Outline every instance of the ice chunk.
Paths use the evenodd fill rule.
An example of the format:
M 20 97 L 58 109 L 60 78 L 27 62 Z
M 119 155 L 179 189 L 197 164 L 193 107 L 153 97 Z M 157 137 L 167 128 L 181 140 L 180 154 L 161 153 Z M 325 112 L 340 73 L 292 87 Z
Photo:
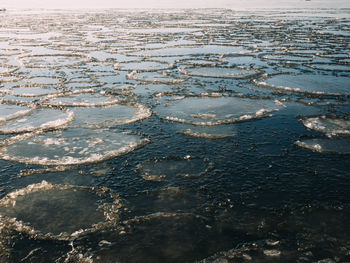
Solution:
M 203 66 L 201 67 L 191 67 L 179 69 L 181 73 L 191 76 L 207 77 L 220 78 L 231 78 L 238 79 L 249 78 L 254 76 L 259 72 L 253 69 L 240 67 L 225 67 L 221 66 L 219 67 Z
M 307 128 L 320 131 L 325 133 L 336 134 L 350 134 L 350 120 L 338 117 L 316 116 L 318 117 L 312 117 L 304 118 L 301 120 L 302 122 Z
M 153 159 L 139 166 L 138 169 L 145 180 L 156 181 L 160 181 L 167 180 L 165 181 L 173 180 L 175 176 L 192 177 L 198 177 L 207 172 L 210 166 L 208 160 L 205 160 L 197 158 L 186 158 L 188 159 L 177 157 L 168 157 L 159 159 L 160 158 Z
M 330 71 L 331 71 L 350 72 L 350 66 L 349 64 L 331 63 L 310 63 L 304 65 L 313 69 L 319 70 Z
M 150 117 L 152 113 L 150 109 L 142 105 L 138 104 L 128 104 L 124 105 L 120 104 L 115 104 L 110 106 L 104 107 L 85 107 L 71 108 L 75 115 L 75 119 L 71 125 L 73 127 L 84 127 L 97 128 L 114 126 L 115 125 L 126 124 L 145 119 Z
M 57 185 L 42 181 L 41 183 L 33 184 L 10 193 L 0 201 L 0 214 L 2 218 L 2 223 L 20 232 L 24 232 L 30 235 L 41 238 L 52 238 L 56 239 L 67 240 L 88 231 L 90 232 L 108 225 L 113 225 L 117 223 L 119 219 L 119 211 L 121 204 L 118 196 L 105 188 L 93 188 L 63 185 Z
M 12 95 L 14 96 L 25 97 L 38 97 L 50 95 L 60 93 L 61 91 L 55 88 L 50 88 L 38 86 L 19 86 L 21 87 L 16 87 L 10 88 L 7 92 Z
M 0 159 L 15 161 L 30 164 L 53 165 L 72 165 L 98 162 L 118 156 L 132 151 L 136 148 L 148 143 L 149 139 L 144 139 L 137 135 L 133 135 L 123 132 L 103 130 L 81 129 L 70 129 L 66 130 L 51 132 L 38 135 L 34 134 L 27 135 L 24 139 L 17 141 L 15 140 L 7 146 L 0 149 Z
M 41 54 L 29 55 L 21 56 L 18 58 L 22 65 L 28 68 L 55 68 L 71 66 L 82 64 L 86 63 L 87 62 L 91 59 L 91 57 L 87 55 L 74 53 L 66 53 L 62 54 Z
M 34 107 L 24 106 L 18 105 L 6 104 L 0 101 L 0 123 L 22 116 L 26 115 L 33 111 L 35 109 Z
M 169 69 L 173 67 L 173 65 L 166 62 L 160 61 L 153 61 L 150 60 L 146 61 L 137 61 L 133 62 L 133 61 L 128 62 L 124 62 L 118 63 L 114 65 L 115 69 L 119 70 L 134 71 L 139 71 L 146 72 L 162 70 Z
M 175 77 L 166 72 L 140 72 L 134 71 L 127 75 L 127 78 L 148 83 L 159 84 L 178 84 L 186 81 L 187 78 L 183 78 Z
M 236 97 L 221 97 L 217 98 L 205 97 L 188 97 L 179 101 L 173 101 L 157 106 L 155 111 L 161 118 L 173 121 L 203 126 L 208 126 L 231 123 L 265 117 L 272 112 L 278 110 L 278 108 L 273 101 L 267 100 L 252 99 Z
M 343 76 L 323 75 L 311 74 L 293 75 L 279 74 L 266 79 L 267 80 L 254 81 L 258 86 L 286 91 L 295 92 L 301 92 L 313 94 L 324 95 L 350 95 L 350 85 L 349 78 Z
M 91 107 L 106 106 L 115 104 L 119 102 L 119 100 L 113 96 L 109 96 L 101 92 L 96 91 L 91 89 L 81 90 L 70 92 L 66 92 L 56 95 L 51 95 L 46 97 L 42 99 L 41 104 L 45 106 L 62 106 L 83 107 Z
M 46 108 L 41 108 L 33 111 L 29 114 L 21 118 L 17 118 L 10 120 L 3 124 L 0 123 L 0 133 L 7 134 L 14 133 L 18 133 L 38 131 L 38 130 L 43 131 L 62 128 L 67 126 L 74 118 L 74 113 L 70 110 L 62 110 Z
M 330 138 L 326 137 L 324 138 L 309 138 L 301 139 L 295 142 L 295 144 L 301 147 L 309 149 L 316 152 L 325 153 L 349 154 L 350 154 L 350 138 L 344 137 L 346 138 Z

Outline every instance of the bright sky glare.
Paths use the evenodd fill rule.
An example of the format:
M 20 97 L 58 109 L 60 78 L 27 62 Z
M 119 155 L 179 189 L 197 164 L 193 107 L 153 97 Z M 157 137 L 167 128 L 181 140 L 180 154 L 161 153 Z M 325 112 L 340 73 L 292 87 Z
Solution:
M 235 9 L 256 8 L 272 8 L 270 7 L 282 8 L 286 7 L 291 8 L 306 8 L 321 7 L 350 8 L 350 0 L 281 0 L 0 0 L 0 8 L 58 8 L 62 9 L 77 8 L 231 8 Z

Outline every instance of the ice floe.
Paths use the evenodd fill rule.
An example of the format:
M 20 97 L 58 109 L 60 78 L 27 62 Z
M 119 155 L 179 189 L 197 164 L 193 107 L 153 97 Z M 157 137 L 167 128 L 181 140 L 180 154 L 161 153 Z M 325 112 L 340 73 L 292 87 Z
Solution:
M 105 188 L 93 188 L 53 184 L 43 181 L 41 183 L 33 184 L 21 189 L 13 191 L 0 200 L 0 216 L 2 223 L 8 227 L 20 232 L 26 233 L 34 237 L 44 239 L 50 239 L 69 240 L 82 234 L 82 233 L 95 231 L 109 225 L 114 225 L 118 223 L 119 217 L 119 210 L 122 206 L 118 195 Z
M 18 105 L 6 104 L 0 101 L 0 123 L 22 116 L 26 115 L 33 111 L 36 108 L 34 107 L 24 106 Z
M 67 129 L 67 130 L 51 132 L 37 135 L 35 133 L 27 135 L 25 138 L 14 142 L 0 149 L 0 159 L 25 163 L 30 164 L 53 165 L 74 165 L 98 162 L 131 152 L 131 151 L 148 143 L 150 141 L 137 135 L 128 134 L 127 132 L 121 132 L 104 130 L 82 129 Z
M 198 158 L 191 158 L 169 157 L 163 158 L 156 158 L 144 163 L 139 165 L 138 169 L 143 179 L 151 181 L 168 181 L 175 177 L 179 176 L 186 177 L 198 177 L 202 175 L 210 169 L 211 165 L 207 159 L 205 160 Z
M 292 92 L 307 93 L 319 95 L 350 95 L 350 84 L 348 80 L 349 78 L 344 76 L 322 75 L 313 74 L 291 75 L 279 74 L 281 75 L 276 75 L 263 80 L 255 80 L 255 83 L 260 87 L 276 89 L 278 90 Z
M 20 117 L 7 121 L 3 125 L 0 121 L 0 133 L 5 134 L 30 132 L 39 131 L 44 131 L 63 128 L 73 121 L 74 117 L 74 113 L 70 110 L 67 109 L 63 110 L 54 109 L 46 108 L 38 108 L 30 113 L 24 116 Z
M 301 147 L 309 149 L 315 152 L 324 153 L 348 154 L 350 154 L 350 138 L 346 137 L 333 138 L 325 137 L 321 137 L 319 138 L 304 138 L 299 140 L 295 142 L 295 144 Z
M 168 102 L 160 105 L 155 108 L 155 112 L 162 118 L 167 120 L 203 126 L 208 126 L 231 123 L 266 117 L 272 112 L 276 111 L 280 108 L 273 101 L 243 98 L 237 97 L 220 97 L 216 98 L 208 97 L 188 97 L 181 100 Z
M 302 118 L 301 120 L 304 125 L 308 128 L 314 130 L 320 131 L 325 133 L 336 134 L 350 134 L 350 120 L 338 117 L 328 117 L 323 115 L 321 116 L 310 117 Z

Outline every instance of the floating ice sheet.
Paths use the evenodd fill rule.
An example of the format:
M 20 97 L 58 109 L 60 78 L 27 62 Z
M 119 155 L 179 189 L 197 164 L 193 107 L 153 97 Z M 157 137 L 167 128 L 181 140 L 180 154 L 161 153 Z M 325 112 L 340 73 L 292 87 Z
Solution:
M 207 220 L 203 217 L 187 213 L 155 213 L 144 216 L 139 216 L 123 222 L 118 232 L 111 233 L 105 232 L 100 234 L 96 240 L 89 242 L 92 246 L 93 253 L 91 259 L 94 263 L 137 262 L 190 262 L 195 261 L 196 255 L 200 255 L 203 250 L 203 245 L 208 241 L 208 237 L 214 233 L 206 226 Z M 87 240 L 83 238 L 74 243 L 80 247 L 74 252 L 78 254 L 84 255 L 84 247 L 79 244 L 86 244 Z M 145 244 L 136 247 L 135 244 Z M 75 258 L 80 258 L 77 254 Z
M 350 154 L 350 138 L 346 137 L 342 138 L 330 138 L 326 137 L 324 138 L 309 138 L 301 139 L 295 142 L 296 145 L 309 149 L 316 152 L 325 153 L 349 154 Z
M 286 61 L 295 62 L 301 62 L 312 61 L 314 57 L 312 56 L 287 54 L 280 54 L 276 53 L 278 54 L 269 54 L 263 55 L 260 57 L 264 60 L 281 61 L 283 61 L 288 62 Z
M 135 71 L 133 70 L 139 71 L 146 72 L 162 70 L 169 69 L 173 67 L 173 65 L 165 62 L 159 61 L 138 61 L 134 62 L 131 61 L 129 62 L 118 63 L 113 66 L 118 70 Z
M 14 96 L 25 97 L 38 97 L 50 95 L 60 93 L 62 92 L 55 88 L 50 88 L 38 86 L 21 86 L 19 87 L 15 87 L 11 88 L 6 92 Z
M 177 176 L 190 177 L 198 177 L 205 173 L 209 168 L 209 161 L 197 158 L 184 158 L 168 157 L 163 159 L 156 158 L 144 163 L 138 167 L 142 177 L 146 180 L 155 181 L 161 181 L 165 180 L 168 181 Z
M 47 106 L 61 106 L 82 107 L 91 107 L 106 106 L 115 104 L 119 102 L 119 100 L 112 96 L 109 96 L 103 93 L 95 91 L 91 89 L 86 89 L 88 90 L 83 90 L 71 92 L 67 92 L 57 95 L 52 95 L 44 98 L 41 104 Z
M 0 64 L 0 76 L 3 75 L 9 74 L 19 69 L 19 67 L 15 66 L 8 65 L 4 64 Z
M 248 78 L 256 75 L 257 73 L 258 72 L 252 69 L 239 67 L 212 67 L 204 66 L 206 67 L 201 67 L 183 68 L 179 71 L 186 75 L 193 76 L 205 77 L 224 78 L 238 78 L 236 79 Z
M 307 128 L 320 131 L 325 133 L 338 134 L 350 134 L 350 120 L 338 117 L 316 116 L 318 117 L 314 117 L 304 118 L 301 120 L 302 122 Z
M 86 63 L 91 59 L 88 55 L 70 53 L 66 53 L 64 54 L 48 54 L 32 55 L 28 55 L 19 57 L 19 61 L 21 62 L 23 66 L 30 68 L 47 68 L 45 67 L 54 68 L 65 67 L 69 66 L 73 66 Z
M 30 235 L 44 239 L 49 238 L 68 240 L 81 234 L 88 231 L 91 232 L 107 225 L 112 225 L 118 222 L 118 210 L 121 206 L 118 196 L 107 189 L 101 188 L 93 188 L 51 184 L 43 180 L 41 183 L 29 185 L 25 188 L 13 192 L 4 197 L 0 202 L 0 212 L 2 223 L 3 224 L 20 232 L 24 232 Z
M 144 96 L 150 95 L 157 96 L 161 96 L 165 94 L 171 94 L 176 91 L 180 89 L 181 88 L 175 85 L 161 84 L 145 84 L 143 85 L 137 85 L 133 93 L 137 95 Z
M 116 104 L 111 106 L 101 107 L 93 107 L 71 108 L 75 115 L 75 119 L 71 125 L 71 126 L 76 127 L 86 127 L 95 128 L 106 127 L 123 124 L 126 124 L 141 120 L 150 117 L 152 113 L 150 109 L 142 105 L 138 104 L 126 105 Z
M 31 138 L 27 135 L 24 139 L 9 145 L 0 149 L 0 158 L 6 160 L 15 161 L 30 164 L 53 165 L 72 165 L 99 162 L 108 159 L 130 152 L 139 147 L 149 142 L 149 139 L 144 139 L 137 135 L 133 135 L 123 132 L 103 130 L 81 129 L 69 129 L 67 130 L 51 132 L 38 135 L 32 134 Z
M 29 114 L 30 112 L 34 110 L 34 108 L 32 107 L 17 105 L 8 104 L 2 103 L 0 100 L 0 123 L 5 121 Z
M 310 63 L 304 65 L 313 69 L 319 70 L 332 71 L 349 72 L 350 72 L 350 64 L 331 63 Z
M 25 81 L 33 85 L 45 85 L 43 86 L 50 85 L 56 85 L 62 83 L 64 80 L 64 78 L 62 78 L 54 76 L 36 76 L 34 77 L 30 77 L 32 78 L 25 79 Z
M 39 109 L 36 109 L 30 113 L 25 116 L 16 118 L 5 122 L 4 124 L 0 123 L 0 133 L 7 134 L 14 133 L 18 133 L 38 131 L 38 130 L 43 131 L 62 128 L 67 126 L 74 118 L 74 113 L 69 110 L 62 110 L 47 108 L 43 108 Z
M 156 107 L 155 111 L 160 117 L 168 120 L 196 125 L 206 126 L 231 123 L 266 117 L 270 113 L 277 110 L 279 108 L 273 101 L 233 97 L 222 97 L 218 98 L 202 97 L 189 97 L 182 100 L 169 102 Z
M 148 83 L 161 84 L 178 84 L 184 82 L 188 78 L 182 78 L 174 77 L 169 74 L 165 72 L 142 72 L 138 73 L 137 71 L 134 71 L 127 75 L 127 78 Z
M 240 46 L 236 46 L 214 45 L 203 45 L 201 46 L 194 46 L 176 47 L 172 47 L 161 49 L 146 50 L 144 51 L 131 52 L 128 54 L 135 56 L 147 57 L 178 56 L 190 56 L 203 54 L 216 54 L 220 55 L 225 54 L 244 53 L 248 53 L 248 50 Z
M 284 91 L 299 92 L 309 93 L 313 94 L 326 95 L 335 95 L 350 94 L 350 83 L 348 77 L 328 75 L 305 74 L 301 75 L 286 75 L 282 74 L 273 76 L 263 81 L 255 81 L 256 85 L 263 87 L 276 89 Z
M 194 137 L 209 139 L 222 139 L 230 137 L 236 136 L 237 132 L 232 126 L 228 125 L 217 125 L 215 126 L 193 126 L 189 128 L 182 130 L 183 134 Z

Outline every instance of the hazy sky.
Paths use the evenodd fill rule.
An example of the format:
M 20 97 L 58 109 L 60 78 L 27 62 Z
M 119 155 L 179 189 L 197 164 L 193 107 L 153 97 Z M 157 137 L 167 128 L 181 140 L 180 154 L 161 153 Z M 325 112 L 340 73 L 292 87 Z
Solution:
M 299 7 L 303 8 L 322 7 L 350 7 L 350 0 L 313 0 L 309 1 L 301 0 L 0 0 L 0 7 L 11 8 L 164 8 L 168 7 L 173 8 L 204 8 L 213 7 L 232 8 L 236 9 L 247 8 L 276 7 Z

